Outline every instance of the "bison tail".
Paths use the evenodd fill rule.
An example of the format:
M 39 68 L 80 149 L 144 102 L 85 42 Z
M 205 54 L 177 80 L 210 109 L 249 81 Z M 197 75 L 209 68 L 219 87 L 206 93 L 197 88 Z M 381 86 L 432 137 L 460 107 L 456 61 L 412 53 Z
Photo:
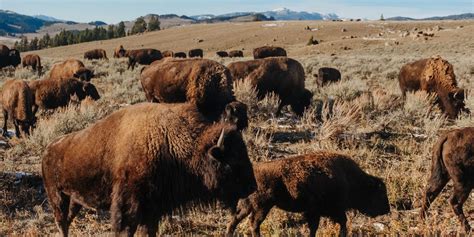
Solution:
M 440 180 L 445 179 L 442 177 L 445 177 L 447 172 L 445 165 L 443 161 L 443 147 L 446 142 L 448 139 L 448 135 L 444 134 L 435 145 L 434 148 L 432 156 L 432 169 L 431 173 L 432 179 Z

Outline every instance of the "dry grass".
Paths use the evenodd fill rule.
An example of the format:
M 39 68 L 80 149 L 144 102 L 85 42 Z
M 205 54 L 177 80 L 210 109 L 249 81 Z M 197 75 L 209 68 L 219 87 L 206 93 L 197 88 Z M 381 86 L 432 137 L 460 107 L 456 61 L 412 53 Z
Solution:
M 466 49 L 472 49 L 472 35 L 464 38 L 443 36 L 459 33 L 452 31 L 441 32 L 439 37 L 427 42 L 403 38 L 397 47 L 389 47 L 375 43 L 354 42 L 353 52 L 338 51 L 338 46 L 346 42 L 339 40 L 341 35 L 319 37 L 328 48 L 327 52 L 315 46 L 304 46 L 307 37 L 300 38 L 301 44 L 288 36 L 285 45 L 290 48 L 290 54 L 305 66 L 307 87 L 315 93 L 312 105 L 301 118 L 295 117 L 288 109 L 284 109 L 282 118 L 273 116 L 278 104 L 278 96 L 270 95 L 261 101 L 257 101 L 255 91 L 248 83 L 238 82 L 233 86 L 237 98 L 249 106 L 250 123 L 244 134 L 250 156 L 256 162 L 323 149 L 335 150 L 351 155 L 367 172 L 382 177 L 387 185 L 392 210 L 391 214 L 371 219 L 356 213 L 349 213 L 349 227 L 353 234 L 370 235 L 435 235 L 456 235 L 460 227 L 447 201 L 450 192 L 444 191 L 430 209 L 430 217 L 424 222 L 419 221 L 417 213 L 429 170 L 431 149 L 442 131 L 455 127 L 474 126 L 474 120 L 468 115 L 463 115 L 453 122 L 448 121 L 433 104 L 434 97 L 425 93 L 408 94 L 405 102 L 401 99 L 397 79 L 399 68 L 405 63 L 422 57 L 440 54 L 453 64 L 460 86 L 472 90 L 474 86 L 474 57 L 466 55 Z M 125 71 L 126 65 L 120 60 L 85 62 L 102 76 L 94 81 L 103 98 L 96 103 L 87 101 L 41 117 L 37 129 L 30 138 L 21 140 L 9 140 L 11 148 L 0 148 L 0 165 L 1 169 L 0 186 L 0 235 L 39 236 L 57 232 L 40 180 L 41 153 L 49 142 L 57 137 L 83 128 L 121 107 L 144 101 L 144 97 L 138 78 L 139 69 L 133 72 Z M 176 214 L 164 219 L 160 225 L 160 235 L 216 235 L 223 232 L 229 215 L 217 205 L 206 207 L 193 208 L 183 215 Z M 391 23 L 337 24 L 339 23 L 311 23 L 310 27 L 325 29 L 320 32 L 335 32 L 330 29 L 347 28 L 350 34 L 362 36 L 389 29 L 411 29 L 416 23 L 424 27 L 442 25 L 447 28 L 462 24 L 466 25 L 460 35 L 474 32 L 472 22 Z M 308 234 L 301 215 L 288 213 L 274 209 L 262 226 L 263 235 L 291 236 Z M 110 226 L 107 213 L 83 211 L 70 228 L 73 235 L 82 236 L 110 232 Z M 318 89 L 312 75 L 321 66 L 337 67 L 343 73 L 343 81 Z M 0 85 L 8 76 L 33 80 L 39 78 L 28 70 L 20 69 L 15 72 L 0 72 Z M 242 44 L 231 39 L 220 43 L 231 48 L 250 47 L 255 44 L 262 44 L 261 39 L 248 38 Z M 319 236 L 331 236 L 337 233 L 338 227 L 324 218 L 320 226 Z M 473 217 L 474 201 L 471 197 L 463 207 L 472 223 Z M 237 26 L 238 30 L 252 35 L 262 26 L 250 23 L 248 29 Z M 44 58 L 46 69 L 61 58 Z M 22 178 L 17 178 L 9 172 L 21 172 L 33 174 Z M 466 102 L 469 109 L 474 112 L 474 99 L 471 95 Z M 239 233 L 248 233 L 246 220 L 238 228 Z M 53 56 L 65 52 L 61 49 L 42 52 Z M 207 26 L 211 33 L 223 26 L 219 24 Z M 239 59 L 217 59 L 226 64 Z M 279 29 L 266 29 L 272 34 L 278 35 Z M 86 45 L 76 47 L 72 52 L 83 50 Z M 301 23 L 290 22 L 287 26 L 297 26 Z M 116 40 L 103 45 L 116 45 Z M 337 56 L 329 56 L 332 51 L 336 52 Z M 145 42 L 152 41 L 145 35 Z M 205 26 L 195 26 L 202 30 Z M 178 33 L 184 29 L 175 29 Z

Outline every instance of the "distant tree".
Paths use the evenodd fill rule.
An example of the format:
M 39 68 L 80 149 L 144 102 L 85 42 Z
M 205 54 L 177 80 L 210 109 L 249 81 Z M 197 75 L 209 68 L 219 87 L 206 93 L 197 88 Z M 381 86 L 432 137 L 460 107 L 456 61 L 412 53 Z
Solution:
M 132 34 L 136 34 L 145 32 L 147 29 L 147 24 L 144 19 L 143 17 L 138 17 L 140 18 L 137 18 L 132 28 L 131 33 Z
M 126 35 L 125 25 L 123 21 L 121 21 L 118 25 L 116 32 L 115 38 L 116 37 L 125 37 Z
M 107 37 L 108 39 L 112 39 L 115 38 L 116 33 L 115 26 L 113 25 L 109 25 L 107 29 Z
M 29 47 L 29 45 L 28 38 L 25 36 L 21 36 L 21 37 L 18 50 L 21 51 L 28 51 Z
M 148 30 L 151 31 L 155 31 L 160 30 L 160 22 L 158 18 L 159 17 L 157 17 L 153 15 L 152 15 L 148 23 Z
M 385 20 L 383 14 L 381 14 L 380 20 L 383 21 Z
M 34 38 L 30 41 L 29 48 L 29 50 L 38 50 L 39 48 L 39 39 L 36 37 Z

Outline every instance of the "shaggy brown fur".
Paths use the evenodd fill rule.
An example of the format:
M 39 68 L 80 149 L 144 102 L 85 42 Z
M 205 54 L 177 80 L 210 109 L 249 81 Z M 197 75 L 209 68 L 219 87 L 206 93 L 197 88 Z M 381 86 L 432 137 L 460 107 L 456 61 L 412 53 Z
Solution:
M 174 57 L 174 52 L 170 50 L 167 50 L 162 52 L 163 57 Z
M 7 136 L 7 123 L 9 115 L 15 127 L 16 136 L 20 137 L 22 132 L 27 135 L 29 135 L 30 127 L 34 126 L 36 120 L 32 112 L 32 95 L 27 83 L 22 80 L 8 80 L 3 84 L 2 89 L 0 93 L 0 103 L 2 106 L 4 120 L 3 131 L 3 136 Z
M 128 50 L 126 54 L 129 60 L 127 69 L 131 69 L 134 70 L 135 66 L 137 63 L 143 65 L 149 65 L 155 61 L 157 60 L 161 60 L 163 57 L 161 51 L 154 49 L 139 49 L 137 50 Z
M 266 46 L 262 46 L 264 47 L 255 48 L 253 51 L 254 60 L 255 59 L 260 59 L 270 57 L 285 57 L 288 55 L 287 54 L 286 50 L 280 47 Z
M 68 79 L 74 77 L 79 79 L 83 81 L 90 81 L 94 76 L 94 72 L 89 69 L 85 67 L 84 63 L 79 60 L 73 59 L 68 59 L 63 62 L 59 63 L 53 65 L 50 72 L 50 79 L 55 80 L 61 80 Z
M 219 63 L 211 60 L 203 59 L 167 59 L 167 60 L 156 62 L 143 70 L 140 79 L 148 102 L 171 103 L 178 103 L 188 101 L 196 105 L 202 113 L 214 120 L 221 114 L 228 103 L 235 100 L 232 90 L 232 79 L 227 68 Z
M 334 68 L 324 67 L 323 67 L 318 70 L 318 74 L 313 75 L 317 78 L 316 81 L 317 85 L 320 87 L 321 87 L 328 84 L 336 82 L 341 80 L 341 74 L 339 70 Z
M 177 52 L 174 54 L 174 58 L 187 58 L 187 56 L 185 52 Z
M 106 53 L 106 51 L 102 49 L 92 49 L 94 50 L 90 50 L 84 53 L 84 59 L 92 60 L 95 59 L 103 59 L 108 60 Z
M 321 151 L 315 153 L 267 162 L 263 162 L 254 164 L 254 172 L 257 182 L 258 190 L 246 198 L 239 201 L 237 209 L 227 229 L 227 235 L 231 236 L 240 221 L 251 213 L 250 220 L 253 236 L 260 236 L 259 227 L 273 206 L 292 212 L 303 212 L 310 229 L 310 236 L 315 236 L 318 228 L 318 224 L 321 216 L 328 217 L 339 224 L 341 228 L 341 236 L 346 236 L 346 210 L 357 210 L 366 215 L 373 217 L 389 213 L 390 209 L 385 183 L 380 179 L 365 173 L 351 158 L 344 155 L 329 152 Z
M 217 51 L 216 54 L 217 56 L 222 57 L 229 57 L 229 54 L 225 51 Z
M 4 67 L 13 66 L 13 67 L 17 67 L 21 62 L 20 52 L 18 50 L 14 49 L 9 49 L 6 45 L 0 44 L 0 69 Z
M 309 90 L 305 89 L 305 75 L 303 67 L 298 61 L 285 57 L 269 57 L 271 58 L 260 59 L 241 62 L 235 62 L 228 65 L 228 67 L 234 79 L 239 79 L 250 80 L 251 84 L 256 87 L 260 99 L 264 98 L 266 94 L 273 92 L 279 96 L 280 102 L 278 109 L 276 113 L 280 114 L 282 108 L 286 105 L 290 105 L 293 111 L 299 116 L 303 115 L 304 111 L 311 103 L 312 94 Z
M 474 147 L 474 127 L 451 130 L 442 136 L 434 147 L 433 152 L 431 170 L 431 175 L 427 184 L 420 215 L 424 219 L 427 214 L 427 211 L 430 205 L 443 189 L 449 180 L 453 180 L 453 186 L 454 190 L 449 201 L 455 213 L 458 217 L 465 231 L 468 233 L 472 231 L 468 221 L 465 216 L 462 208 L 464 203 L 469 197 L 470 193 L 474 186 L 474 159 L 473 155 Z
M 114 50 L 114 54 L 113 56 L 114 58 L 118 58 L 125 57 L 126 53 L 126 51 L 122 45 L 121 45 Z
M 111 210 L 112 230 L 117 234 L 132 236 L 138 228 L 150 236 L 156 236 L 160 218 L 179 208 L 185 207 L 193 203 L 207 203 L 216 199 L 222 201 L 225 207 L 235 207 L 239 198 L 245 197 L 256 189 L 256 184 L 246 147 L 241 135 L 234 126 L 223 123 L 213 123 L 207 120 L 199 113 L 193 104 L 162 104 L 142 103 L 117 111 L 84 130 L 61 137 L 48 146 L 42 160 L 42 171 L 45 188 L 59 228 L 63 235 L 67 234 L 69 225 L 82 207 Z
M 88 96 L 95 100 L 101 99 L 97 90 L 93 84 L 88 82 L 84 82 L 74 78 L 68 78 L 70 79 L 58 80 L 37 80 L 29 82 L 29 86 L 32 92 L 34 100 L 33 111 L 34 115 L 39 108 L 46 109 L 55 109 L 59 107 L 67 106 L 71 99 L 71 96 L 76 95 L 79 100 L 83 100 Z
M 193 49 L 189 50 L 188 54 L 189 58 L 198 57 L 203 58 L 203 50 L 201 49 Z
M 236 57 L 243 57 L 244 55 L 243 56 L 243 51 L 239 50 L 233 50 L 229 52 L 229 57 L 233 58 Z
M 41 76 L 43 67 L 42 68 L 40 56 L 36 54 L 30 54 L 23 57 L 22 62 L 22 66 L 25 68 L 32 67 L 33 71 L 36 71 L 38 74 L 38 76 Z
M 436 93 L 438 97 L 438 101 L 437 102 L 442 110 L 447 114 L 450 119 L 455 119 L 460 111 L 469 112 L 464 103 L 465 94 L 463 89 L 457 87 L 453 66 L 447 61 L 439 57 L 434 57 L 432 58 L 424 59 L 408 64 L 404 65 L 401 69 L 399 76 L 399 82 L 403 97 L 405 97 L 407 91 L 412 91 L 423 90 L 429 93 Z

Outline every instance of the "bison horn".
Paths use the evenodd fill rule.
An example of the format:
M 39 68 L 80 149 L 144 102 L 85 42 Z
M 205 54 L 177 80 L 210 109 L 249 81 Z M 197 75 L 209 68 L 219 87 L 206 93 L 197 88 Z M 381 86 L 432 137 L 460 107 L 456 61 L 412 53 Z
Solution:
M 217 147 L 221 148 L 223 147 L 224 135 L 224 127 L 221 132 L 220 136 L 217 143 Z

